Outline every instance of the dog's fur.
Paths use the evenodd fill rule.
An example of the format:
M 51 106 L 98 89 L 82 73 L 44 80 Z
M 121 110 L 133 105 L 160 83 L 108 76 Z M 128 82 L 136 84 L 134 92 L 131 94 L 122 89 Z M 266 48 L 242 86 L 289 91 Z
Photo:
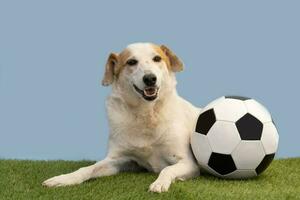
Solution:
M 180 60 L 170 49 L 163 45 L 160 46 L 148 43 L 136 43 L 130 45 L 119 54 L 111 53 L 107 61 L 104 77 L 102 83 L 104 86 L 112 85 L 112 94 L 108 97 L 106 106 L 108 114 L 110 129 L 108 153 L 105 159 L 90 166 L 81 168 L 74 172 L 54 177 L 45 181 L 42 185 L 51 186 L 62 186 L 78 184 L 89 179 L 103 176 L 107 176 L 115 174 L 121 171 L 145 169 L 159 174 L 158 178 L 150 185 L 149 190 L 153 192 L 164 192 L 168 190 L 171 183 L 177 179 L 184 180 L 199 175 L 199 168 L 195 160 L 190 147 L 190 136 L 194 129 L 197 117 L 200 112 L 200 108 L 195 107 L 177 94 L 175 72 L 183 70 L 183 64 Z M 143 81 L 144 74 L 154 74 L 157 79 L 155 87 L 147 94 L 147 87 Z M 129 59 L 135 59 L 136 63 L 129 63 Z M 162 59 L 154 60 L 155 55 Z

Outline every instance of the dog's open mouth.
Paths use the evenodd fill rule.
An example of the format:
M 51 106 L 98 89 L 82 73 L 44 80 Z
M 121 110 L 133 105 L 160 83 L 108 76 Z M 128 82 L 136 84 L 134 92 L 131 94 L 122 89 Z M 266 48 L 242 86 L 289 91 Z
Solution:
M 143 98 L 148 101 L 151 101 L 156 99 L 158 94 L 158 87 L 155 86 L 151 87 L 145 87 L 144 90 L 139 89 L 134 83 L 133 85 L 134 87 L 137 92 L 142 95 Z

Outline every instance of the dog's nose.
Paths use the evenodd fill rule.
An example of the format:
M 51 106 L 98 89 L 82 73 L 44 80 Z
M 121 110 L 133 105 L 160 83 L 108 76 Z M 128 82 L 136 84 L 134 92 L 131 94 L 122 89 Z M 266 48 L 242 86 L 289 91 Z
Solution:
M 146 86 L 154 86 L 156 83 L 157 78 L 156 77 L 154 74 L 150 73 L 151 74 L 147 74 L 143 76 L 143 82 L 144 82 Z

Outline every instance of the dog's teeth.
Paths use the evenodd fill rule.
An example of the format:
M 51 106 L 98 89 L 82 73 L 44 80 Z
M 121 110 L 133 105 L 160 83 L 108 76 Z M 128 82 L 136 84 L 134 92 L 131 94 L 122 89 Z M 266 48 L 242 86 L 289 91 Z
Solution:
M 155 96 L 157 91 L 157 89 L 151 88 L 147 88 L 149 89 L 145 89 L 144 92 L 145 95 L 151 97 L 151 96 Z

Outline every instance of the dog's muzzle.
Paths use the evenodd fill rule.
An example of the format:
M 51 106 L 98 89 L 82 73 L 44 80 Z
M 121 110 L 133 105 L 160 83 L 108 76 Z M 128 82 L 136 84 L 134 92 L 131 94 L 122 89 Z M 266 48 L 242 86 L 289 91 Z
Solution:
M 144 90 L 139 89 L 134 83 L 133 85 L 135 89 L 144 99 L 148 101 L 152 101 L 156 99 L 158 95 L 158 91 L 160 89 L 156 86 L 146 86 L 144 89 Z

